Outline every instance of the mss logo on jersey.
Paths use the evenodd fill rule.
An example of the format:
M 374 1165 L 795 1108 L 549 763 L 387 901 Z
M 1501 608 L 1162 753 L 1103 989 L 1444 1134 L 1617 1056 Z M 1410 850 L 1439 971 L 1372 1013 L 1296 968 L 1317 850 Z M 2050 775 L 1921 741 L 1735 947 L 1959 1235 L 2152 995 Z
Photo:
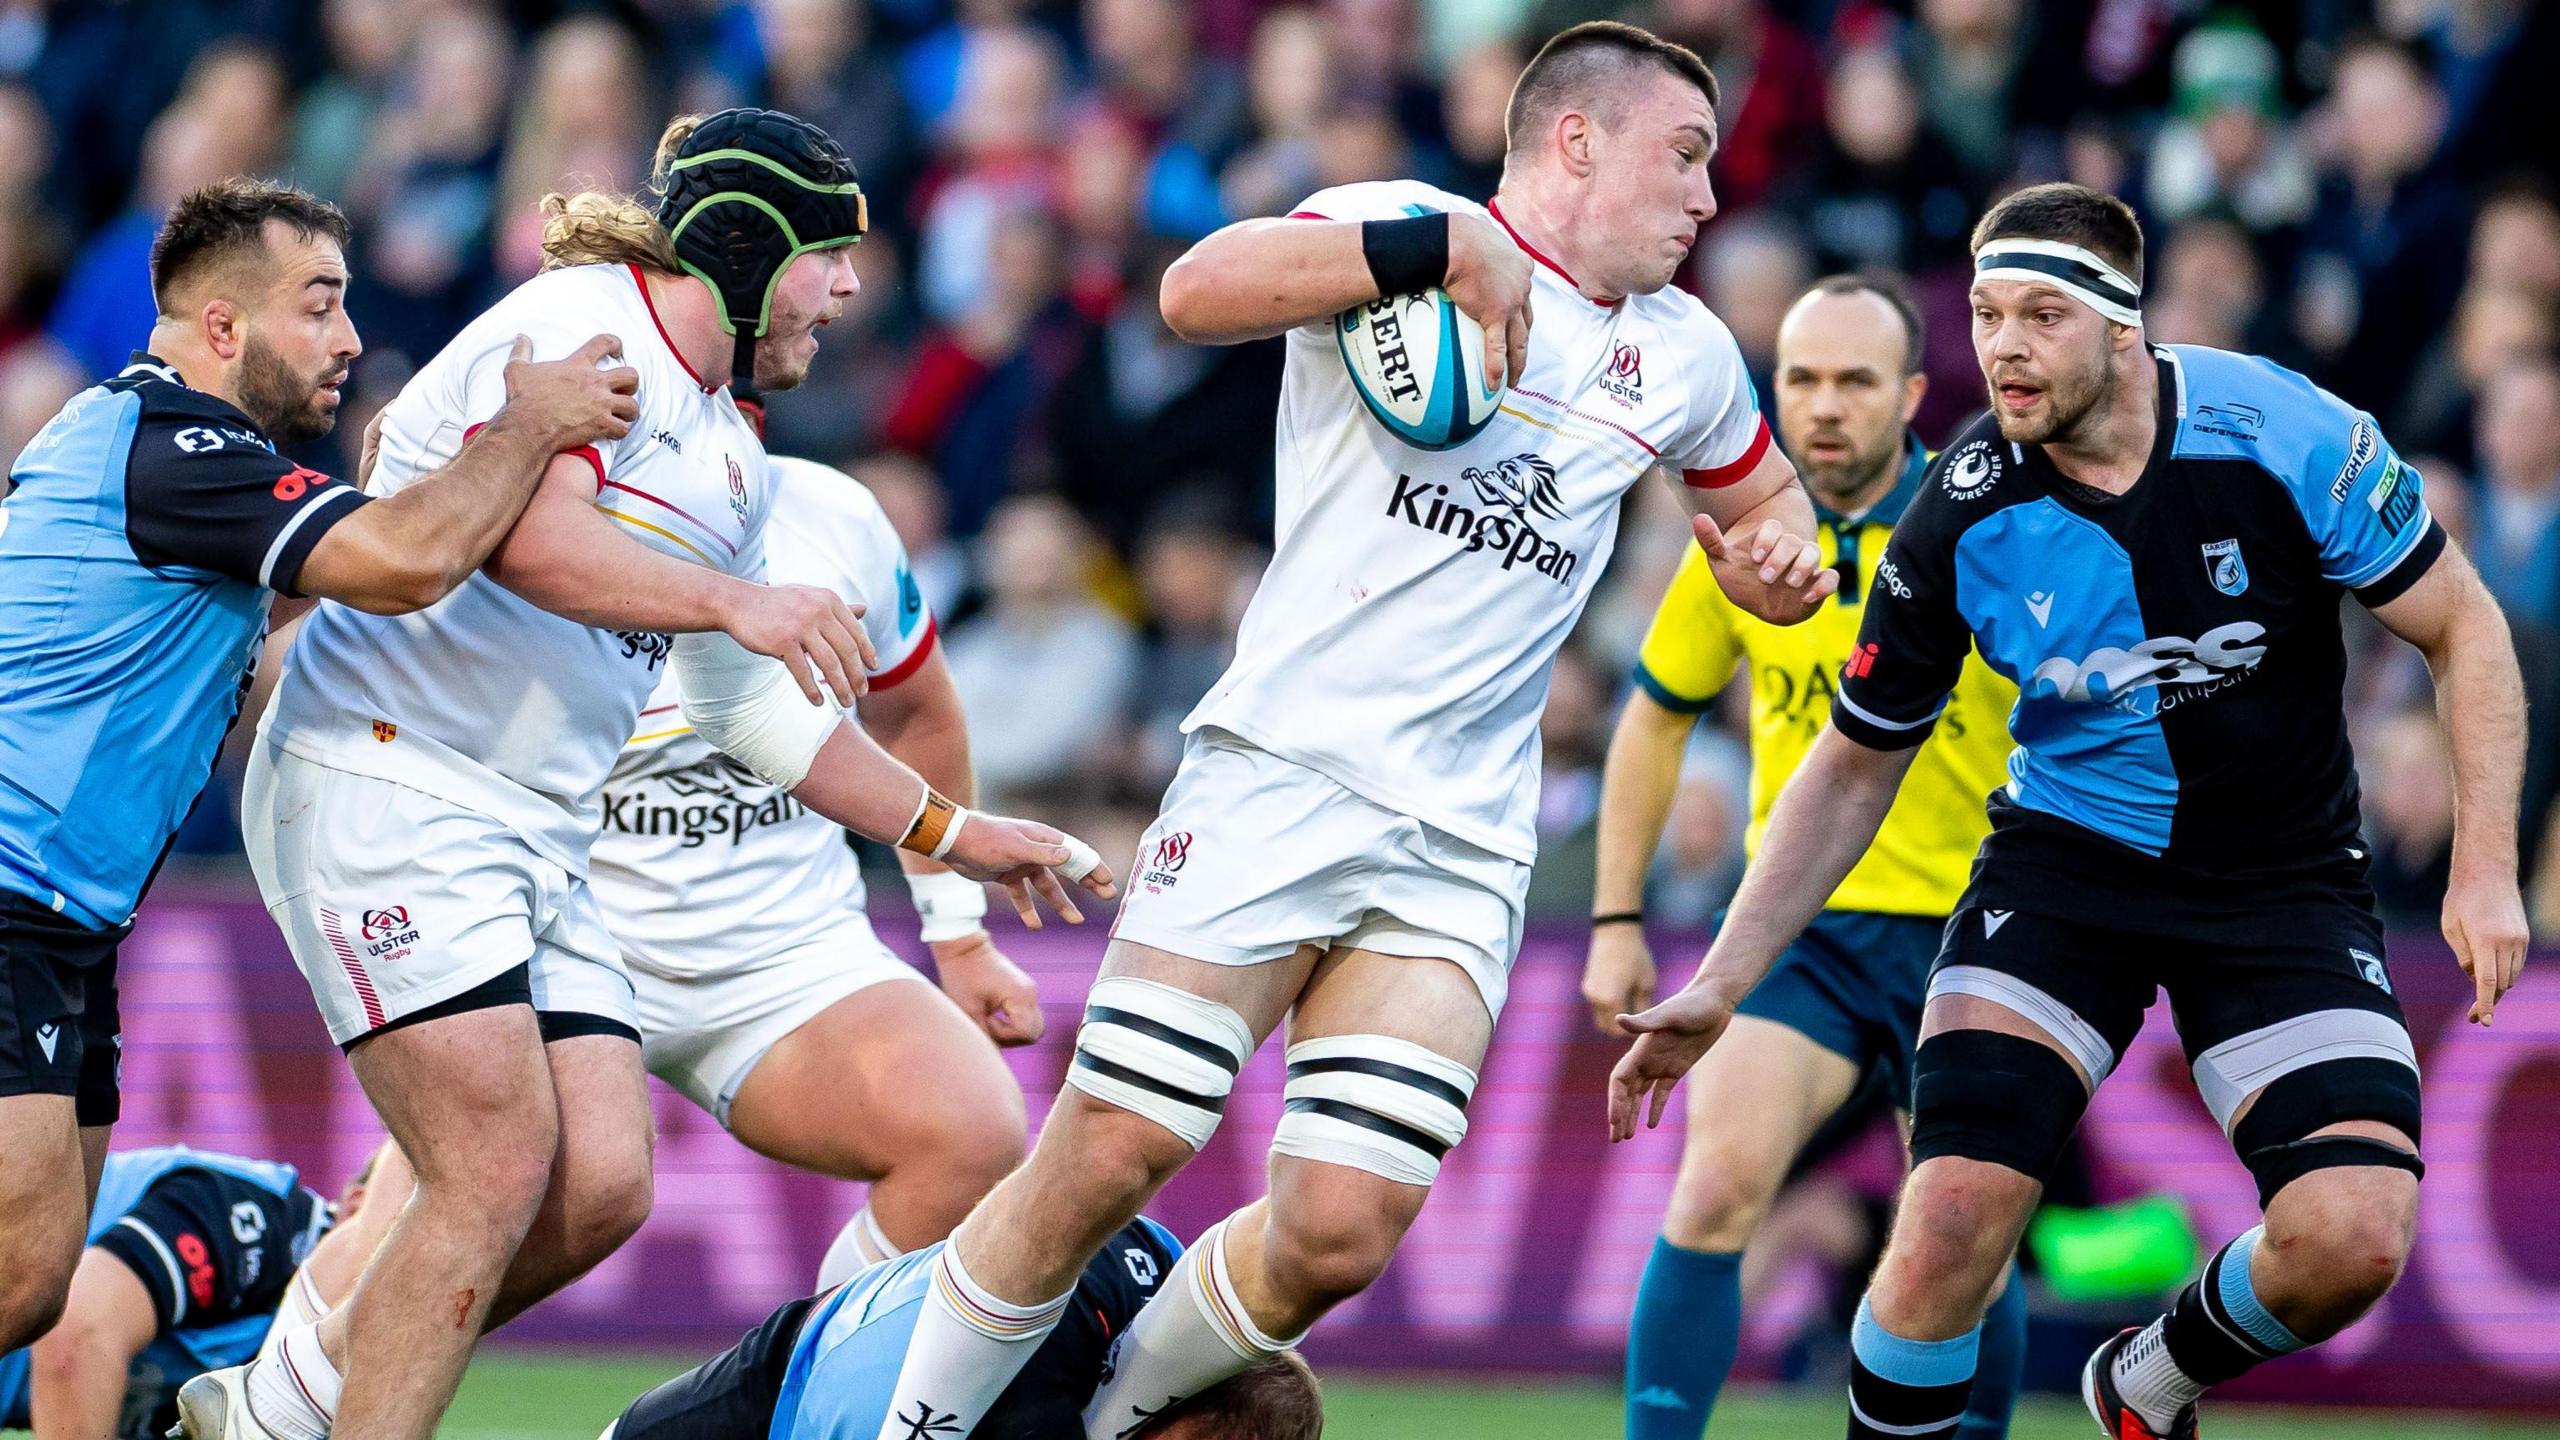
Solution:
M 2152 687 L 2180 687 L 2160 700 L 2162 710 L 2217 692 L 2253 673 L 2267 652 L 2265 646 L 2252 643 L 2266 634 L 2264 625 L 2242 620 L 2214 628 L 2194 639 L 2172 636 L 2149 638 L 2130 648 L 2103 647 L 2076 661 L 2061 656 L 2048 659 L 2035 668 L 2025 689 L 2032 698 L 2056 698 L 2068 702 L 2129 706 L 2136 691 Z

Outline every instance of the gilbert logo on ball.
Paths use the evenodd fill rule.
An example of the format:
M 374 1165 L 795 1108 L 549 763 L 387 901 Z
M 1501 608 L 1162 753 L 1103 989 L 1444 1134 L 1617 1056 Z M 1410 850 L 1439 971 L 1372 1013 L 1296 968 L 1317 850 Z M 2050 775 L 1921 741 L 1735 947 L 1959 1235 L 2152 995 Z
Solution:
M 1338 348 L 1354 387 L 1370 415 L 1401 443 L 1424 450 L 1445 451 L 1466 444 L 1485 428 L 1495 414 L 1508 377 L 1486 375 L 1483 328 L 1463 312 L 1438 287 L 1412 294 L 1380 298 L 1344 311 L 1334 322 Z

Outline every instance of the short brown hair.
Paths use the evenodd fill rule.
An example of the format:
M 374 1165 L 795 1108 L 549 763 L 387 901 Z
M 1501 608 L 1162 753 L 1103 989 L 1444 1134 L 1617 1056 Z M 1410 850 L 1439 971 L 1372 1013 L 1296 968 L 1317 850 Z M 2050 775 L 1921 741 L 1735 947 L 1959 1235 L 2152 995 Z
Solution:
M 154 241 L 149 256 L 150 285 L 161 314 L 171 314 L 170 294 L 182 281 L 212 265 L 236 259 L 249 247 L 264 248 L 266 223 L 280 220 L 305 240 L 319 234 L 345 247 L 352 233 L 347 218 L 335 206 L 293 186 L 262 179 L 235 177 L 207 184 L 182 196 L 172 207 Z
M 1633 25 L 1611 20 L 1594 20 L 1575 25 L 1551 37 L 1530 60 L 1516 83 L 1506 112 L 1506 143 L 1514 148 L 1563 109 L 1605 103 L 1622 93 L 1626 76 L 1639 67 L 1651 67 L 1674 75 L 1699 88 L 1712 108 L 1720 102 L 1719 86 L 1710 68 L 1692 50 Z
M 1898 277 L 1884 272 L 1856 272 L 1831 275 L 1818 280 L 1806 293 L 1827 295 L 1868 294 L 1877 297 L 1889 306 L 1898 317 L 1905 332 L 1904 376 L 1917 373 L 1922 369 L 1925 337 L 1922 319 L 1906 287 Z
M 1266 1357 L 1245 1370 L 1168 1408 L 1140 1434 L 1150 1438 L 1181 1421 L 1184 1440 L 1320 1440 L 1324 1426 L 1320 1386 L 1306 1362 L 1291 1349 Z
M 1974 228 L 1969 247 L 1977 252 L 1990 241 L 2006 238 L 2036 239 L 2077 245 L 2112 263 L 2139 287 L 2144 281 L 2144 240 L 2138 220 L 2126 202 L 2102 191 L 2064 181 L 2027 186 L 1996 203 Z

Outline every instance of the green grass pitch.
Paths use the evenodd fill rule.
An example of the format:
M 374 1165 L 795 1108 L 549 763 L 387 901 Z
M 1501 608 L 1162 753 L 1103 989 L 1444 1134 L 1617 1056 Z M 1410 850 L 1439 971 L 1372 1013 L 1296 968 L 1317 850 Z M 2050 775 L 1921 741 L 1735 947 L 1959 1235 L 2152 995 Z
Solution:
M 1615 1390 L 1600 1386 L 1486 1379 L 1383 1381 L 1345 1378 L 1328 1381 L 1328 1440 L 1612 1440 L 1620 1433 Z M 631 1397 L 679 1368 L 681 1362 L 500 1351 L 479 1359 L 440 1434 L 458 1440 L 592 1440 Z M 2414 1414 L 2360 1415 L 2345 1411 L 2277 1411 L 2227 1406 L 2208 1411 L 2206 1433 L 2214 1440 L 2535 1440 L 2560 1440 L 2560 1422 L 2497 1422 L 2468 1417 Z M 1840 1434 L 1844 1403 L 1836 1395 L 1747 1391 L 1729 1395 L 1720 1408 L 1709 1440 L 1823 1440 Z M 2096 1428 L 2074 1402 L 2039 1396 L 2025 1407 L 2011 1433 L 2015 1440 L 2094 1440 Z

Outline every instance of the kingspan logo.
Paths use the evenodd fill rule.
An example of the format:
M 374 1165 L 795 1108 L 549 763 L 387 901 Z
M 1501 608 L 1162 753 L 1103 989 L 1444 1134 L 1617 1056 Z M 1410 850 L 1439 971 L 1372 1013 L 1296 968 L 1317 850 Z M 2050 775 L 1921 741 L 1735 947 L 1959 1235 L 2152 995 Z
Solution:
M 1397 474 L 1385 513 L 1415 527 L 1463 541 L 1463 553 L 1499 553 L 1501 570 L 1525 566 L 1563 585 L 1569 585 L 1581 559 L 1577 553 L 1538 530 L 1529 517 L 1564 518 L 1564 506 L 1553 465 L 1535 454 L 1519 454 L 1487 467 L 1468 467 L 1460 473 L 1483 509 L 1452 498 L 1449 485 Z
M 2253 672 L 2266 653 L 2266 647 L 2253 643 L 2266 633 L 2259 623 L 2244 621 L 2217 627 L 2192 640 L 2175 636 L 2149 638 L 2130 648 L 2103 647 L 2077 662 L 2059 656 L 2045 661 L 2032 672 L 2028 693 L 2072 702 L 2110 704 L 2125 702 L 2135 691 L 2152 686 L 2207 686 L 2207 691 L 2185 693 L 2175 699 L 2197 698 Z

